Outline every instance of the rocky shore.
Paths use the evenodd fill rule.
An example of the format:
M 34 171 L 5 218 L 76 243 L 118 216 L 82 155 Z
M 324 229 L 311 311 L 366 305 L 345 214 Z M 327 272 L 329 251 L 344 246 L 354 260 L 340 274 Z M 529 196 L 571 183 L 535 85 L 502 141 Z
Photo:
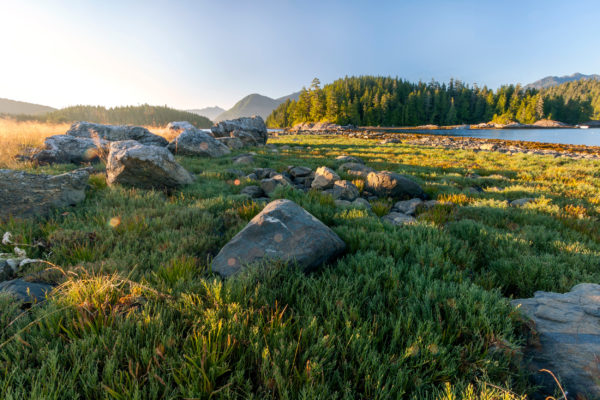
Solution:
M 312 129 L 303 130 L 299 129 L 294 129 L 272 132 L 271 136 L 296 135 L 342 135 L 354 138 L 377 140 L 383 145 L 401 143 L 414 145 L 478 151 L 494 151 L 509 154 L 534 154 L 577 159 L 600 159 L 600 147 L 592 146 L 551 143 L 524 141 L 479 138 L 408 132 L 404 133 L 392 132 L 386 132 L 386 130 L 335 126 L 335 129 L 320 130 Z

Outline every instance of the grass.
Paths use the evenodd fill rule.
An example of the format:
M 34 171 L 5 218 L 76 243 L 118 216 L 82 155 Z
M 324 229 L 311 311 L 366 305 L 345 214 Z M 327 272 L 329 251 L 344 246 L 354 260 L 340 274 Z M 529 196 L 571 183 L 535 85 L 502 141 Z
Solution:
M 566 291 L 579 282 L 600 282 L 600 235 L 597 228 L 600 207 L 598 161 L 558 159 L 552 157 L 436 149 L 401 144 L 380 146 L 366 140 L 333 137 L 289 136 L 270 140 L 278 146 L 291 146 L 284 154 L 257 147 L 254 165 L 239 167 L 228 157 L 219 159 L 177 158 L 198 180 L 170 196 L 161 192 L 106 186 L 101 172 L 94 175 L 86 201 L 74 208 L 57 211 L 46 219 L 0 221 L 0 232 L 12 231 L 14 243 L 28 244 L 29 255 L 59 265 L 65 273 L 44 273 L 25 268 L 19 275 L 60 284 L 46 302 L 23 310 L 7 297 L 0 297 L 0 394 L 6 399 L 75 398 L 153 399 L 264 398 L 299 399 L 323 398 L 518 399 L 535 391 L 519 366 L 518 347 L 524 342 L 523 317 L 509 305 L 509 298 L 529 297 L 537 290 Z M 372 168 L 390 170 L 412 176 L 439 205 L 420 213 L 416 224 L 400 227 L 383 224 L 373 211 L 337 209 L 331 196 L 281 187 L 272 196 L 294 200 L 334 230 L 347 243 L 348 251 L 342 258 L 308 275 L 279 264 L 224 281 L 210 272 L 210 259 L 265 205 L 247 200 L 239 191 L 253 181 L 233 181 L 228 168 L 270 167 L 282 172 L 289 165 L 334 166 L 338 154 L 361 155 Z M 522 207 L 510 207 L 507 201 L 530 196 L 537 200 Z M 43 166 L 39 172 L 58 173 L 76 166 Z M 0 245 L 0 253 L 13 250 L 9 245 Z M 470 193 L 471 185 L 483 188 L 482 192 Z M 385 200 L 376 211 L 392 205 Z M 467 178 L 474 171 L 482 177 Z

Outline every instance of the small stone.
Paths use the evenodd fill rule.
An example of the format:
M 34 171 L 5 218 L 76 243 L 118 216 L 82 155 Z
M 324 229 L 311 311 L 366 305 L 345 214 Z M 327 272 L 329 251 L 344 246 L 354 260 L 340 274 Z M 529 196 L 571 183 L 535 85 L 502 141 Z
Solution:
M 258 198 L 262 197 L 266 194 L 265 193 L 261 187 L 253 185 L 252 185 L 244 187 L 241 191 L 241 193 L 249 196 L 252 198 Z
M 332 190 L 332 195 L 334 199 L 346 200 L 350 202 L 354 201 L 359 195 L 359 191 L 357 187 L 351 182 L 344 180 L 339 180 L 334 183 Z
M 396 202 L 392 208 L 392 210 L 405 214 L 410 215 L 415 215 L 416 213 L 417 207 L 424 203 L 420 198 L 414 198 L 414 199 Z
M 394 225 L 400 226 L 412 223 L 416 221 L 417 220 L 413 217 L 409 215 L 397 212 L 392 212 L 382 217 L 382 221 L 390 223 Z
M 520 198 L 522 199 L 517 199 L 510 202 L 510 205 L 514 207 L 521 207 L 528 203 L 535 202 L 535 199 L 533 198 Z

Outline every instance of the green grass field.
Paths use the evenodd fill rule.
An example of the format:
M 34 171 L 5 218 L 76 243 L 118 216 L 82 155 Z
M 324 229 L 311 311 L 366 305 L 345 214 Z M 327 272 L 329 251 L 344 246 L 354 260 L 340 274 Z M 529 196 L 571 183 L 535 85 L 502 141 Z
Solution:
M 580 282 L 600 283 L 600 232 L 597 225 L 600 208 L 600 162 L 520 154 L 450 150 L 402 145 L 378 145 L 371 141 L 338 137 L 288 136 L 269 140 L 278 146 L 291 146 L 277 153 L 258 147 L 254 165 L 234 166 L 230 157 L 219 159 L 179 158 L 181 164 L 198 177 L 195 183 L 171 194 L 106 186 L 102 165 L 97 165 L 86 201 L 73 209 L 58 211 L 48 219 L 0 222 L 0 232 L 11 231 L 16 242 L 28 244 L 29 256 L 44 259 L 58 267 L 36 264 L 19 275 L 60 284 L 47 301 L 24 311 L 8 297 L 0 297 L 0 398 L 7 399 L 147 399 L 272 398 L 291 399 L 490 398 L 513 399 L 534 391 L 519 365 L 519 347 L 526 337 L 522 316 L 509 305 L 509 298 L 531 297 L 536 290 L 565 291 Z M 280 188 L 273 197 L 292 199 L 329 226 L 348 244 L 348 253 L 337 261 L 308 276 L 280 264 L 225 281 L 210 273 L 210 258 L 263 207 L 238 194 L 245 185 L 256 183 L 237 178 L 227 170 L 235 167 L 251 173 L 253 166 L 284 170 L 288 165 L 335 166 L 335 155 L 360 155 L 372 168 L 397 171 L 414 177 L 440 205 L 419 215 L 417 224 L 400 227 L 383 224 L 373 212 L 336 209 L 331 196 Z M 520 208 L 508 206 L 507 200 L 533 196 L 537 200 Z M 76 166 L 38 167 L 39 172 L 60 173 Z M 479 194 L 467 189 L 473 185 L 485 189 Z M 12 252 L 12 246 L 0 246 L 0 252 Z

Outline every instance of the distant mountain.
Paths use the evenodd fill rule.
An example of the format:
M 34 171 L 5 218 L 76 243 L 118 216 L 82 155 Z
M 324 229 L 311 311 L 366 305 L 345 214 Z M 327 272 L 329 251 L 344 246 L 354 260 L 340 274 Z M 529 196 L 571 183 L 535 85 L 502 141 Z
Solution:
M 243 117 L 250 117 L 254 115 L 258 115 L 265 119 L 270 115 L 272 111 L 282 103 L 289 99 L 292 100 L 297 100 L 300 92 L 297 92 L 286 96 L 275 99 L 258 94 L 250 94 L 239 101 L 230 109 L 217 116 L 214 120 L 215 122 Z
M 21 114 L 34 115 L 39 115 L 54 111 L 57 109 L 51 107 L 30 103 L 0 98 L 0 114 L 4 114 L 17 115 Z
M 600 75 L 595 74 L 589 75 L 579 73 L 575 73 L 568 76 L 563 76 L 559 77 L 555 76 L 549 76 L 529 84 L 524 87 L 526 89 L 533 88 L 537 89 L 541 89 L 559 85 L 566 82 L 575 81 L 583 79 L 591 79 L 600 80 Z
M 216 117 L 226 111 L 226 110 L 217 106 L 213 106 L 215 107 L 208 107 L 200 109 L 195 109 L 187 110 L 185 111 L 190 112 L 208 118 L 212 121 L 214 121 Z

